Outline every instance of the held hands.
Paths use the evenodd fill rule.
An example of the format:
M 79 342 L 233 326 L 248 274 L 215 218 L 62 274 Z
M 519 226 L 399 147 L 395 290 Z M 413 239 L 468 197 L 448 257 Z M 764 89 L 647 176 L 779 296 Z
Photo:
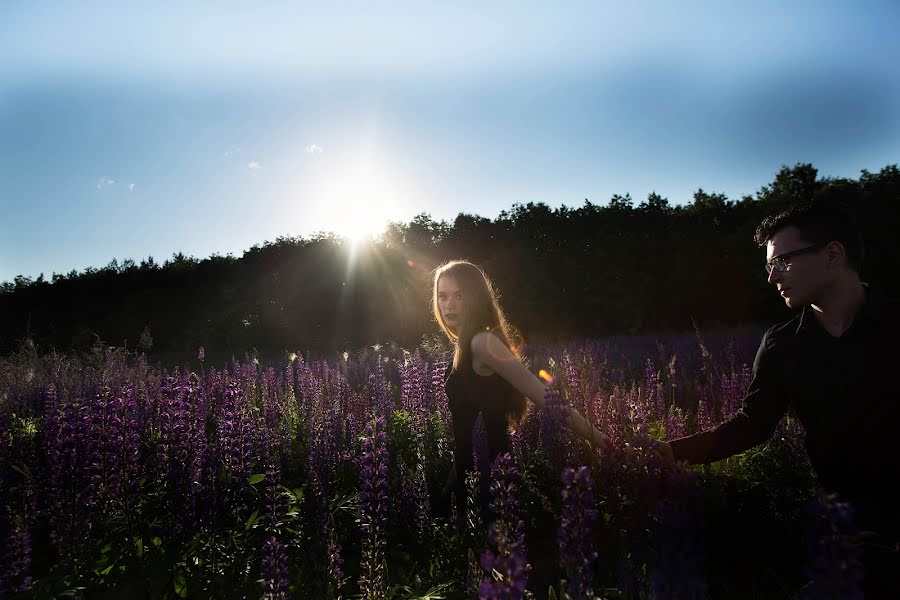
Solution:
M 667 442 L 664 441 L 660 442 L 655 442 L 653 449 L 653 453 L 668 467 L 675 465 L 675 457 L 671 445 Z
M 665 468 L 672 468 L 675 464 L 675 457 L 671 446 L 668 442 L 662 441 L 653 441 L 650 450 L 652 453 L 661 463 Z M 635 460 L 638 456 L 638 451 L 632 445 L 625 443 L 624 451 L 626 456 L 630 459 Z

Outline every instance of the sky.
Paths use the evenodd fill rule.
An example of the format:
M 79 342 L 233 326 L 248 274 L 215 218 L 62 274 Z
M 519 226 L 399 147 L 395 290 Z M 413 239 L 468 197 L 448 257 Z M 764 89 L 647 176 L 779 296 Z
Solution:
M 408 221 L 421 212 L 450 222 L 460 211 L 492 218 L 516 203 L 543 202 L 553 207 L 607 203 L 613 194 L 630 194 L 638 203 L 653 191 L 677 204 L 689 202 L 698 188 L 739 198 L 770 182 L 781 166 L 812 162 L 822 176 L 851 177 L 900 162 L 900 35 L 900 3 L 893 1 L 641 1 L 543 2 L 472 1 L 210 2 L 58 2 L 6 0 L 0 4 L 0 281 L 106 266 L 113 258 L 163 262 L 177 252 L 204 258 L 215 253 L 240 255 L 254 244 L 329 230 L 347 236 L 377 233 L 389 221 Z

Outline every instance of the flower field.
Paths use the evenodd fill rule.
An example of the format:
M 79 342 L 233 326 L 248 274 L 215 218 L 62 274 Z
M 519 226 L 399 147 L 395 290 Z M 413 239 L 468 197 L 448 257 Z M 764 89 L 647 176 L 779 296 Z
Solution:
M 39 354 L 28 346 L 0 361 L 0 591 L 4 597 L 253 598 L 547 598 L 776 598 L 812 594 L 853 588 L 854 572 L 833 567 L 854 552 L 835 531 L 850 527 L 843 505 L 817 494 L 797 422 L 786 418 L 767 444 L 711 466 L 664 468 L 650 449 L 650 440 L 680 437 L 713 426 L 739 409 L 758 337 L 752 335 L 685 337 L 618 338 L 530 350 L 528 368 L 551 374 L 553 395 L 543 411 L 531 409 L 511 437 L 513 451 L 488 464 L 485 442 L 476 445 L 476 471 L 467 477 L 468 500 L 444 495 L 452 464 L 452 426 L 442 382 L 450 354 L 442 350 L 369 348 L 324 360 L 293 354 L 273 365 L 249 356 L 221 365 L 206 364 L 203 352 L 190 364 L 169 370 L 123 350 L 103 348 L 86 357 Z M 560 424 L 558 405 L 569 402 L 612 438 L 611 449 L 601 451 L 574 437 Z

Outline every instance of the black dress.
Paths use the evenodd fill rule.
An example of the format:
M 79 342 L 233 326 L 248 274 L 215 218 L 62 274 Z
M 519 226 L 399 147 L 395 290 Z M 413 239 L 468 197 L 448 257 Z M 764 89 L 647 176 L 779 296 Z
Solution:
M 488 376 L 479 375 L 473 369 L 470 360 L 462 360 L 459 368 L 453 368 L 445 380 L 445 389 L 452 418 L 455 444 L 454 448 L 455 480 L 450 482 L 447 493 L 452 489 L 456 494 L 458 507 L 464 506 L 465 490 L 465 471 L 474 469 L 473 454 L 473 427 L 481 413 L 486 432 L 489 459 L 492 463 L 499 454 L 510 451 L 510 442 L 507 427 L 507 413 L 514 405 L 519 393 L 509 382 L 496 373 Z

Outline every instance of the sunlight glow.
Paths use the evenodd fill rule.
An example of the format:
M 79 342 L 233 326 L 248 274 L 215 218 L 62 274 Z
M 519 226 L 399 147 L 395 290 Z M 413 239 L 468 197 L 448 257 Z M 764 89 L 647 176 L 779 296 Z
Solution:
M 330 173 L 314 195 L 316 208 L 323 230 L 331 231 L 356 243 L 378 236 L 383 232 L 391 219 L 396 220 L 405 214 L 406 193 L 398 179 L 392 177 L 383 169 L 377 169 L 369 163 L 354 169 Z

